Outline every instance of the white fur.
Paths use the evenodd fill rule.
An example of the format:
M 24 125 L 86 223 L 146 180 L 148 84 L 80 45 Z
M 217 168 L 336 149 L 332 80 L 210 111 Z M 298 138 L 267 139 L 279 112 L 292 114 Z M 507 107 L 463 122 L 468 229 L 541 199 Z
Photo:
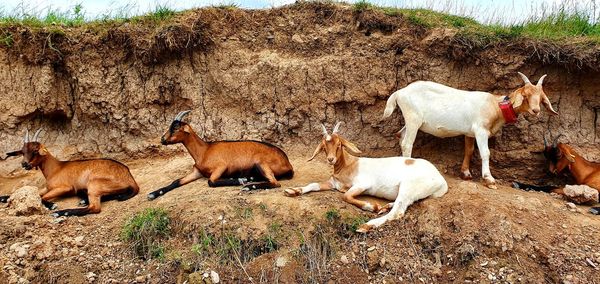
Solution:
M 469 91 L 460 90 L 433 82 L 425 81 L 417 81 L 395 92 L 389 97 L 383 117 L 389 117 L 398 104 L 405 120 L 405 127 L 401 130 L 402 134 L 401 144 L 403 156 L 410 157 L 412 153 L 412 147 L 418 130 L 440 137 L 451 137 L 461 135 L 475 137 L 482 161 L 482 176 L 489 182 L 494 183 L 489 167 L 489 157 L 488 138 L 496 133 L 504 124 L 504 119 L 497 119 L 497 103 L 500 98 L 487 92 Z
M 376 227 L 380 226 L 387 221 L 397 219 L 403 216 L 408 206 L 416 201 L 430 196 L 441 197 L 447 192 L 448 188 L 446 181 L 434 165 L 427 161 L 422 159 L 410 159 L 415 161 L 408 166 L 405 161 L 410 158 L 398 157 L 391 157 L 387 158 L 358 158 L 358 169 L 356 175 L 352 179 L 352 183 L 350 188 L 345 194 L 358 195 L 368 195 L 390 200 L 395 200 L 394 204 L 390 211 L 385 215 L 369 221 L 367 224 Z M 319 184 L 312 183 L 300 189 L 302 194 L 319 190 Z M 328 182 L 336 189 L 341 190 L 343 186 L 343 182 L 333 177 Z M 366 205 L 361 209 L 368 210 L 373 210 L 373 205 Z

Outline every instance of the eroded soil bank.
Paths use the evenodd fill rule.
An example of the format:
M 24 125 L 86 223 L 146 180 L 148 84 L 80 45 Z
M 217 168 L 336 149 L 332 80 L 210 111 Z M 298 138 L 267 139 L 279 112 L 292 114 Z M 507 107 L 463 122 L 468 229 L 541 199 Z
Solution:
M 599 136 L 597 114 L 600 103 L 597 64 L 600 52 L 597 47 L 562 46 L 536 41 L 520 40 L 483 43 L 451 29 L 429 29 L 412 23 L 402 16 L 389 16 L 377 11 L 356 12 L 351 7 L 328 4 L 309 3 L 268 10 L 205 9 L 179 14 L 165 23 L 128 23 L 56 29 L 52 28 L 35 29 L 19 26 L 3 28 L 12 36 L 13 44 L 0 49 L 0 146 L 3 152 L 19 147 L 25 128 L 44 127 L 43 141 L 61 158 L 107 156 L 119 158 L 144 157 L 170 150 L 159 146 L 158 140 L 175 114 L 181 110 L 193 109 L 189 119 L 199 134 L 209 140 L 234 139 L 260 139 L 284 146 L 290 152 L 308 152 L 315 146 L 321 121 L 331 126 L 337 120 L 344 122 L 343 134 L 355 142 L 368 155 L 388 155 L 401 153 L 393 134 L 404 124 L 398 112 L 390 120 L 380 121 L 385 102 L 392 92 L 416 80 L 432 80 L 458 88 L 506 94 L 523 84 L 515 72 L 524 72 L 535 82 L 542 74 L 548 74 L 544 88 L 560 115 L 551 118 L 546 110 L 538 117 L 521 117 L 515 126 L 506 126 L 501 134 L 491 141 L 493 174 L 501 178 L 519 177 L 535 180 L 543 176 L 541 156 L 529 153 L 542 146 L 542 134 L 546 129 L 565 134 L 560 140 L 575 145 L 592 158 L 599 153 L 594 143 Z M 420 133 L 413 154 L 430 159 L 457 174 L 462 152 L 462 138 L 440 139 Z M 479 173 L 476 157 L 473 173 Z

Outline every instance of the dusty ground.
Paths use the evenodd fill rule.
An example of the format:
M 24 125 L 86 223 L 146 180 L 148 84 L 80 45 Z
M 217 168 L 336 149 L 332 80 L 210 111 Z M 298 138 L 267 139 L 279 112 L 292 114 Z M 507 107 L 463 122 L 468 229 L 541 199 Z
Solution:
M 224 282 L 285 283 L 309 282 L 342 283 L 349 281 L 360 283 L 435 282 L 584 283 L 600 283 L 600 217 L 587 214 L 587 207 L 578 207 L 576 212 L 569 211 L 564 201 L 543 193 L 522 192 L 505 186 L 504 180 L 497 190 L 486 189 L 478 182 L 464 182 L 451 175 L 446 175 L 451 190 L 442 198 L 425 200 L 410 207 L 404 219 L 392 222 L 366 236 L 352 233 L 349 228 L 350 224 L 361 217 L 372 218 L 374 214 L 364 212 L 342 201 L 338 192 L 315 193 L 296 198 L 285 197 L 280 189 L 246 193 L 235 187 L 209 188 L 203 179 L 178 189 L 154 201 L 146 201 L 147 193 L 183 175 L 191 168 L 192 160 L 185 155 L 127 162 L 142 189 L 139 195 L 128 201 L 103 203 L 102 214 L 71 218 L 58 222 L 47 214 L 22 217 L 7 216 L 7 209 L 0 209 L 0 283 L 26 283 L 25 278 L 32 283 L 181 283 L 194 277 L 194 271 L 216 271 Z M 120 239 L 121 228 L 129 217 L 147 207 L 165 207 L 173 221 L 171 235 L 165 242 L 165 259 L 146 261 L 136 258 L 127 243 Z M 201 232 L 234 234 L 250 246 L 238 253 L 240 261 L 220 258 L 213 254 L 199 255 L 192 252 L 193 245 L 199 242 Z M 293 155 L 292 161 L 297 171 L 295 179 L 282 182 L 284 187 L 301 185 L 329 177 L 329 167 L 321 162 L 306 163 L 304 155 Z M 43 179 L 38 171 L 29 172 L 16 168 L 13 172 L 3 176 L 0 185 L 0 194 L 9 194 L 17 184 L 31 184 L 43 186 Z M 278 243 L 276 250 L 268 252 L 255 249 L 268 234 Z M 69 198 L 58 202 L 60 208 L 76 206 L 77 199 Z M 339 216 L 331 218 L 325 216 L 335 208 Z

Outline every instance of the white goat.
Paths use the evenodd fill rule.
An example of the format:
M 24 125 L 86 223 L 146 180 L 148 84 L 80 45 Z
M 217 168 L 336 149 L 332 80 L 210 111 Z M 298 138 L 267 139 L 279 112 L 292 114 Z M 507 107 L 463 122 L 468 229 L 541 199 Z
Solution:
M 430 81 L 417 81 L 395 92 L 389 97 L 383 117 L 387 119 L 393 112 L 397 104 L 400 108 L 406 124 L 398 133 L 398 137 L 402 136 L 401 144 L 403 156 L 411 157 L 413 143 L 419 130 L 440 137 L 451 137 L 465 134 L 465 153 L 460 175 L 464 179 L 472 179 L 469 167 L 474 148 L 474 140 L 476 140 L 482 161 L 482 176 L 484 180 L 484 184 L 490 188 L 496 188 L 494 179 L 491 174 L 489 167 L 489 157 L 488 138 L 496 134 L 499 129 L 506 123 L 515 123 L 518 114 L 528 112 L 537 116 L 540 112 L 540 100 L 549 111 L 557 115 L 542 88 L 543 81 L 546 75 L 541 76 L 536 86 L 532 84 L 526 76 L 518 72 L 526 85 L 505 96 L 494 95 L 486 92 L 468 91 L 460 90 Z
M 341 137 L 338 133 L 340 123 L 336 123 L 331 136 L 322 124 L 323 139 L 309 160 L 310 161 L 319 153 L 324 150 L 328 161 L 334 168 L 334 172 L 329 180 L 319 183 L 311 183 L 303 187 L 286 189 L 284 193 L 288 196 L 298 196 L 309 192 L 335 189 L 344 192 L 343 200 L 365 210 L 381 214 L 390 211 L 385 215 L 371 220 L 359 228 L 357 232 L 366 232 L 375 227 L 379 227 L 387 221 L 402 218 L 408 206 L 416 201 L 430 196 L 437 197 L 443 196 L 448 190 L 446 181 L 433 164 L 425 160 L 400 157 L 376 158 L 360 158 L 349 154 L 346 150 L 356 153 L 362 153 L 354 144 Z M 356 199 L 360 195 L 368 195 L 394 201 L 384 206 Z

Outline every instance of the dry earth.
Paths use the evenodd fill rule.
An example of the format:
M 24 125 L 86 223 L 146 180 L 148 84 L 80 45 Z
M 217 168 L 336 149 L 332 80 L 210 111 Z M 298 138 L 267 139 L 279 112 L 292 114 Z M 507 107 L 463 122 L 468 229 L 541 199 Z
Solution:
M 358 283 L 470 282 L 483 283 L 597 283 L 600 278 L 600 218 L 589 214 L 585 205 L 570 211 L 563 200 L 544 193 L 524 192 L 507 187 L 503 180 L 497 190 L 491 190 L 476 182 L 462 181 L 446 174 L 451 189 L 443 198 L 425 200 L 410 207 L 405 218 L 390 223 L 367 235 L 355 234 L 347 227 L 354 221 L 375 216 L 343 202 L 338 192 L 315 193 L 296 198 L 285 197 L 281 189 L 253 192 L 240 192 L 237 187 L 209 188 L 203 179 L 178 189 L 154 201 L 146 201 L 147 193 L 185 174 L 191 168 L 192 160 L 184 155 L 127 162 L 142 189 L 139 195 L 125 202 L 105 202 L 101 214 L 57 220 L 47 214 L 27 216 L 8 216 L 8 209 L 0 209 L 0 283 L 47 283 L 184 283 L 197 283 L 198 272 L 216 271 L 224 283 L 297 283 L 301 282 L 340 283 L 351 281 Z M 147 207 L 165 208 L 173 220 L 171 236 L 165 242 L 165 259 L 145 261 L 136 257 L 127 243 L 120 239 L 121 227 L 132 215 Z M 247 250 L 238 252 L 241 262 L 219 258 L 215 255 L 200 255 L 193 252 L 193 245 L 200 242 L 202 231 L 217 236 L 227 231 L 243 240 Z M 329 166 L 320 162 L 304 163 L 305 155 L 295 154 L 292 160 L 297 172 L 295 179 L 283 181 L 284 188 L 328 178 Z M 0 194 L 10 193 L 16 185 L 25 184 L 43 186 L 43 178 L 39 172 L 27 172 L 17 167 L 13 172 L 2 177 Z M 270 252 L 256 249 L 270 235 L 277 243 L 277 249 Z M 60 209 L 77 205 L 77 198 L 70 198 L 58 202 Z M 340 217 L 326 218 L 335 208 Z M 18 164 L 18 159 L 10 159 L 10 164 Z

